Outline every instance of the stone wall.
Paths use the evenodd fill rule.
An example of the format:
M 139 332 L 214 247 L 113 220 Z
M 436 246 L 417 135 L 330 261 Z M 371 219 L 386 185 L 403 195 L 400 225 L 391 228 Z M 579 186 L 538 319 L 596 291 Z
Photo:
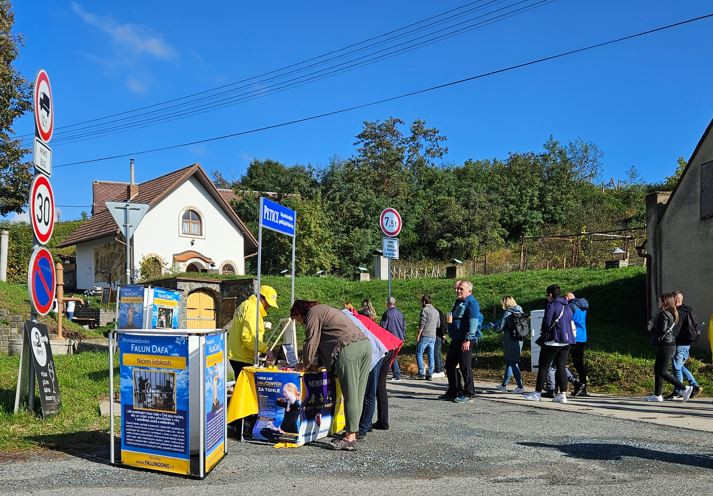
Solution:
M 8 353 L 10 339 L 21 339 L 24 325 L 24 318 L 20 315 L 11 315 L 8 310 L 0 308 L 0 352 L 4 353 Z

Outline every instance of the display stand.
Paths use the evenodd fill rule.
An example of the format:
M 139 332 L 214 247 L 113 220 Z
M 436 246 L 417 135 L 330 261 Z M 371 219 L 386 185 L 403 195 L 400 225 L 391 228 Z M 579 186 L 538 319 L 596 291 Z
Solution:
M 110 463 L 204 478 L 227 453 L 226 394 L 226 329 L 117 329 L 109 333 L 109 349 L 119 348 L 121 414 L 121 446 L 120 461 L 115 458 L 114 402 L 110 400 Z M 110 398 L 114 398 L 114 353 L 109 352 Z

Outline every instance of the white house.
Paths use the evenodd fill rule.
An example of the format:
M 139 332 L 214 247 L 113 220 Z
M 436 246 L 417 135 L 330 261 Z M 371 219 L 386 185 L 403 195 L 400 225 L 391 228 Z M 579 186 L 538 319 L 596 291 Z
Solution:
M 130 260 L 133 272 L 137 278 L 155 276 L 170 270 L 192 272 L 217 272 L 241 275 L 245 273 L 245 259 L 257 251 L 257 241 L 228 203 L 235 196 L 231 190 L 218 190 L 200 165 L 195 164 L 137 185 L 130 183 L 93 181 L 93 196 L 92 217 L 65 240 L 59 247 L 76 245 L 77 289 L 124 284 L 126 247 L 123 236 L 105 205 L 105 201 L 127 201 L 149 204 L 150 208 L 133 235 Z

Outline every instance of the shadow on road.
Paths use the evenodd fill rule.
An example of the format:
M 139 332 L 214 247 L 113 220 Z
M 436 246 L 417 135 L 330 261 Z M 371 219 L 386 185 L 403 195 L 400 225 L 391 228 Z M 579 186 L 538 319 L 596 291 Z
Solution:
M 63 434 L 49 435 L 27 436 L 26 439 L 34 441 L 39 445 L 44 448 L 65 453 L 69 455 L 106 465 L 110 464 L 109 457 L 109 433 L 101 431 L 88 431 L 84 432 L 79 432 Z M 120 449 L 119 440 L 118 437 L 115 441 L 116 454 Z
M 536 448 L 547 448 L 557 450 L 570 457 L 588 460 L 617 461 L 625 457 L 636 458 L 709 469 L 713 469 L 713 455 L 698 455 L 670 452 L 637 447 L 623 444 L 603 443 L 584 443 L 564 444 L 560 445 L 534 442 L 522 442 L 518 445 Z

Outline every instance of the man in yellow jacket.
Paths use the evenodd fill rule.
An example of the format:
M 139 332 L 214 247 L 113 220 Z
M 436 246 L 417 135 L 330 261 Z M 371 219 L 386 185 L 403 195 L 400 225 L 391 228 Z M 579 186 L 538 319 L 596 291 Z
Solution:
M 256 330 L 256 296 L 253 294 L 239 305 L 234 313 L 228 336 L 228 358 L 235 374 L 236 380 L 244 367 L 254 365 L 254 357 Z M 263 342 L 264 331 L 265 331 L 263 318 L 267 315 L 268 307 L 278 308 L 276 290 L 270 286 L 261 286 L 260 293 L 260 313 L 257 336 L 259 353 L 267 352 L 267 344 Z

